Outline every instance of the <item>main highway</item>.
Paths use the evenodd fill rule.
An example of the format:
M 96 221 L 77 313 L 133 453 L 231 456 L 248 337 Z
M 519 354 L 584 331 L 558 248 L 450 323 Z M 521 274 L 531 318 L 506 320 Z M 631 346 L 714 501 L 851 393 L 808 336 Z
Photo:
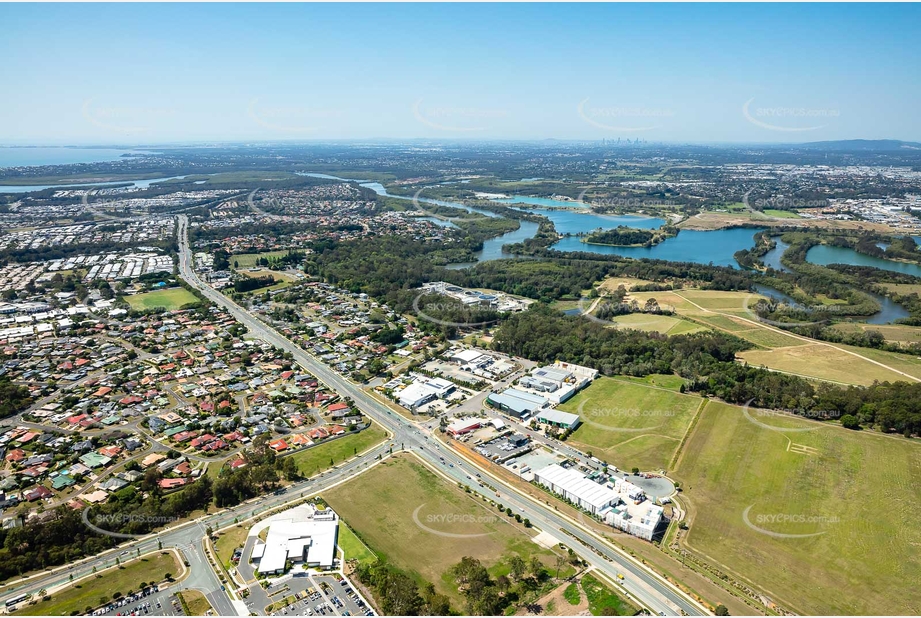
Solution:
M 392 439 L 320 475 L 291 485 L 284 493 L 265 496 L 123 544 L 117 548 L 19 581 L 11 581 L 3 598 L 55 589 L 92 573 L 114 565 L 117 556 L 124 565 L 139 551 L 142 555 L 161 548 L 179 550 L 189 565 L 189 574 L 178 585 L 203 591 L 219 616 L 246 615 L 245 606 L 234 605 L 204 554 L 202 543 L 207 526 L 215 530 L 271 510 L 302 496 L 314 494 L 362 472 L 380 455 L 385 456 L 393 443 L 396 448 L 412 451 L 449 479 L 471 486 L 471 490 L 502 503 L 531 521 L 533 525 L 576 550 L 589 564 L 623 586 L 631 595 L 655 613 L 662 615 L 709 615 L 707 609 L 624 552 L 612 546 L 578 523 L 493 477 L 489 480 L 500 489 L 501 496 L 473 481 L 475 475 L 490 476 L 487 471 L 478 468 L 433 437 L 426 426 L 416 424 L 397 414 L 253 315 L 202 281 L 194 270 L 193 256 L 188 243 L 188 218 L 182 214 L 178 217 L 179 263 L 181 276 L 212 302 L 224 308 L 249 330 L 251 335 L 290 353 L 298 364 L 340 395 L 351 398 L 355 406 L 390 432 Z
M 194 270 L 194 259 L 188 243 L 188 218 L 181 214 L 178 219 L 179 263 L 181 276 L 211 301 L 224 308 L 249 329 L 251 335 L 290 353 L 298 364 L 343 397 L 350 397 L 357 408 L 391 432 L 395 443 L 413 451 L 454 480 L 471 485 L 472 490 L 493 497 L 492 492 L 469 481 L 474 466 L 426 435 L 425 430 L 403 417 L 390 411 L 386 406 L 372 397 L 356 384 L 346 379 L 271 327 L 202 281 Z M 507 485 L 502 486 L 501 502 L 530 519 L 535 526 L 559 538 L 568 545 L 581 546 L 580 554 L 592 565 L 616 581 L 623 574 L 622 584 L 631 594 L 656 613 L 667 615 L 708 615 L 707 610 L 688 596 L 623 552 L 614 548 L 577 523 Z

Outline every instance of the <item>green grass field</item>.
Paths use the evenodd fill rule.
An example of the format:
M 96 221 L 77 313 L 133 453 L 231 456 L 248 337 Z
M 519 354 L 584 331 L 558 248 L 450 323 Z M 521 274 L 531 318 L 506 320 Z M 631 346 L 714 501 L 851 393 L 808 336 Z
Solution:
M 559 407 L 562 410 L 580 415 L 582 423 L 570 437 L 569 442 L 622 469 L 637 467 L 645 471 L 659 470 L 667 468 L 697 409 L 703 401 L 700 397 L 604 377 L 595 380 L 593 384 Z
M 143 310 L 159 308 L 170 310 L 177 309 L 187 304 L 201 302 L 196 296 L 184 288 L 171 288 L 173 289 L 158 290 L 124 297 L 133 310 Z
M 410 455 L 397 455 L 345 484 L 324 492 L 323 498 L 358 534 L 379 557 L 420 580 L 431 582 L 439 592 L 447 595 L 455 608 L 463 607 L 463 601 L 455 585 L 445 573 L 464 556 L 473 556 L 480 560 L 494 577 L 508 573 L 508 560 L 517 553 L 527 562 L 531 556 L 536 556 L 555 573 L 554 554 L 533 542 L 532 537 L 536 532 L 520 524 L 438 476 Z M 564 578 L 574 572 L 570 566 L 560 572 Z
M 268 259 L 273 258 L 282 257 L 288 253 L 287 249 L 269 252 L 240 254 L 232 255 L 229 259 L 230 264 L 236 268 L 243 269 L 256 267 L 258 259 L 263 257 Z
M 186 590 L 181 592 L 182 598 L 186 605 L 191 616 L 204 616 L 207 611 L 212 610 L 212 607 L 201 591 L 194 590 Z
M 342 549 L 345 561 L 352 560 L 356 560 L 362 563 L 373 563 L 376 559 L 374 552 L 363 543 L 347 525 L 340 525 L 338 535 L 338 545 Z
M 786 608 L 800 614 L 918 614 L 921 610 L 921 587 L 915 585 L 921 572 L 921 530 L 909 515 L 921 509 L 921 445 L 872 432 L 851 432 L 838 427 L 750 411 L 747 418 L 738 407 L 711 402 L 704 410 L 685 448 L 682 462 L 672 475 L 684 485 L 683 499 L 691 508 L 690 546 L 745 581 L 758 586 Z M 777 537 L 773 534 L 810 536 Z
M 337 465 L 386 439 L 387 434 L 378 424 L 372 424 L 370 427 L 356 434 L 335 439 L 301 451 L 289 456 L 294 459 L 302 475 L 309 477 L 330 467 L 330 459 Z
M 638 313 L 618 316 L 612 320 L 622 327 L 651 332 L 658 332 L 664 334 L 685 334 L 707 330 L 704 326 L 675 317 L 664 315 L 646 314 Z
M 133 561 L 121 568 L 107 570 L 92 578 L 83 580 L 75 585 L 52 595 L 50 601 L 42 601 L 34 605 L 27 606 L 13 613 L 20 615 L 53 615 L 66 616 L 76 612 L 83 614 L 87 608 L 95 608 L 112 599 L 112 595 L 117 592 L 126 595 L 129 590 L 137 590 L 141 582 L 150 583 L 158 583 L 164 580 L 167 573 L 176 576 L 180 573 L 181 567 L 172 553 L 165 552 Z
M 772 209 L 765 209 L 763 212 L 765 215 L 776 218 L 797 219 L 802 218 L 798 213 L 791 211 Z
M 215 550 L 219 559 L 224 566 L 229 569 L 233 566 L 231 560 L 235 549 L 242 547 L 245 543 L 248 532 L 248 528 L 238 525 L 220 533 L 217 539 L 214 543 Z
M 841 323 L 834 325 L 834 329 L 847 333 L 874 331 L 881 333 L 887 341 L 895 342 L 914 343 L 921 342 L 921 327 L 896 324 L 888 325 L 865 324 L 863 323 L 854 322 L 852 323 Z
M 619 597 L 609 586 L 590 574 L 586 574 L 581 580 L 581 584 L 589 604 L 589 611 L 594 616 L 633 616 L 640 610 L 629 602 Z

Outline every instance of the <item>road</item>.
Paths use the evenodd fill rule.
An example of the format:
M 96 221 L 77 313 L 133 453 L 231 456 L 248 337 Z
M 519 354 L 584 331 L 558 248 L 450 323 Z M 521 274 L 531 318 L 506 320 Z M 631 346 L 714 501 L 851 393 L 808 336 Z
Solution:
M 181 214 L 178 225 L 180 275 L 212 302 L 223 307 L 249 330 L 250 334 L 290 353 L 298 364 L 343 397 L 350 397 L 358 408 L 392 433 L 394 442 L 414 451 L 453 480 L 472 485 L 472 490 L 492 497 L 492 493 L 468 481 L 476 468 L 447 447 L 439 446 L 411 421 L 393 412 L 365 392 L 360 386 L 349 381 L 229 299 L 203 282 L 194 271 L 193 256 L 188 243 L 188 218 Z M 625 553 L 611 546 L 572 520 L 503 484 L 501 502 L 529 519 L 540 529 L 558 537 L 568 545 L 574 545 L 589 563 L 616 581 L 618 574 L 624 575 L 623 586 L 634 596 L 656 613 L 668 615 L 708 615 L 706 609 Z

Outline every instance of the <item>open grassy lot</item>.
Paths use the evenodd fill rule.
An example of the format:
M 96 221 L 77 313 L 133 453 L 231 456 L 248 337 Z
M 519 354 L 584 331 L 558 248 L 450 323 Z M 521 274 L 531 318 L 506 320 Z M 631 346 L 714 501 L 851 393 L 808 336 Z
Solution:
M 895 372 L 840 350 L 815 343 L 793 347 L 787 347 L 770 350 L 748 350 L 738 353 L 738 357 L 755 366 L 763 365 L 769 368 L 815 378 L 857 385 L 871 385 L 874 380 L 885 381 L 905 380 L 906 378 Z M 899 359 L 886 358 L 879 360 L 907 373 L 904 367 L 896 367 L 892 360 L 898 363 Z M 856 348 L 863 355 L 872 358 L 875 350 Z M 911 369 L 921 372 L 921 363 Z
M 330 461 L 337 465 L 359 453 L 385 440 L 387 436 L 386 432 L 377 424 L 372 424 L 370 427 L 356 434 L 344 436 L 301 451 L 289 456 L 294 459 L 302 475 L 309 477 L 330 467 Z
M 461 596 L 446 572 L 464 556 L 477 557 L 494 577 L 509 572 L 508 559 L 518 554 L 527 562 L 531 556 L 537 556 L 547 568 L 555 570 L 552 553 L 533 542 L 534 531 L 501 514 L 434 473 L 410 455 L 397 455 L 345 484 L 324 492 L 323 497 L 330 505 L 382 559 L 411 575 L 434 584 L 436 590 L 448 596 L 455 608 L 463 607 Z M 563 577 L 572 574 L 571 566 L 560 572 Z
M 231 560 L 235 549 L 242 547 L 245 543 L 248 532 L 248 528 L 242 525 L 238 525 L 220 533 L 217 539 L 214 543 L 215 550 L 220 561 L 225 567 L 229 569 L 233 566 Z
M 629 277 L 610 277 L 603 280 L 598 287 L 604 290 L 613 291 L 617 290 L 622 284 L 628 292 L 629 292 L 633 286 L 650 284 L 656 282 Z
M 340 525 L 338 535 L 338 545 L 342 549 L 345 560 L 356 560 L 362 563 L 373 563 L 376 559 L 374 552 L 363 543 L 347 525 Z
M 681 386 L 686 381 L 679 376 L 672 374 L 652 374 L 641 377 L 625 376 L 618 376 L 612 379 L 662 388 L 678 392 Z
M 692 513 L 688 542 L 691 548 L 756 586 L 790 610 L 802 614 L 918 614 L 921 610 L 921 587 L 912 584 L 921 572 L 921 529 L 907 515 L 921 510 L 921 445 L 882 434 L 848 431 L 839 427 L 772 415 L 751 409 L 746 417 L 739 407 L 711 402 L 704 410 L 685 447 L 683 459 L 672 475 L 683 483 L 683 496 Z
M 622 327 L 665 334 L 684 334 L 706 330 L 706 327 L 672 316 L 638 313 L 618 316 L 612 320 Z
M 835 324 L 834 328 L 842 332 L 849 333 L 876 331 L 882 334 L 887 341 L 895 342 L 912 343 L 921 342 L 921 327 L 896 324 L 888 325 L 878 325 L 853 322 L 843 323 Z
M 808 342 L 771 329 L 756 326 L 747 330 L 732 333 L 755 344 L 767 348 L 772 348 L 792 346 L 808 345 Z
M 901 295 L 908 295 L 913 293 L 921 295 L 921 284 L 905 284 L 883 283 L 883 286 L 891 291 Z
M 595 379 L 593 384 L 559 407 L 563 410 L 581 415 L 582 423 L 569 438 L 570 443 L 623 469 L 659 470 L 667 468 L 698 407 L 703 401 L 700 397 L 605 377 Z
M 50 601 L 41 601 L 35 605 L 27 606 L 14 613 L 18 615 L 59 615 L 66 616 L 76 612 L 83 614 L 87 608 L 94 608 L 111 599 L 114 593 L 119 592 L 125 596 L 129 590 L 137 590 L 141 582 L 156 583 L 163 581 L 168 573 L 175 577 L 180 573 L 181 567 L 172 552 L 162 552 L 132 561 L 121 568 L 115 568 L 100 572 L 98 577 L 87 579 L 51 596 Z
M 620 597 L 607 585 L 591 574 L 586 574 L 580 582 L 588 601 L 590 613 L 594 616 L 633 616 L 640 610 L 626 600 Z
M 285 250 L 257 253 L 235 254 L 229 258 L 230 264 L 239 269 L 252 268 L 257 266 L 257 260 L 262 257 L 269 259 L 282 257 L 289 252 Z
M 161 308 L 169 310 L 177 309 L 187 304 L 200 302 L 196 296 L 184 288 L 173 288 L 171 289 L 159 290 L 125 297 L 125 301 L 135 310 L 144 310 L 157 308 Z
M 212 607 L 205 597 L 203 593 L 197 590 L 192 589 L 183 591 L 179 594 L 186 605 L 190 616 L 204 616 Z
M 799 219 L 803 218 L 799 214 L 793 211 L 782 210 L 772 209 L 766 209 L 762 211 L 765 215 L 776 218 Z

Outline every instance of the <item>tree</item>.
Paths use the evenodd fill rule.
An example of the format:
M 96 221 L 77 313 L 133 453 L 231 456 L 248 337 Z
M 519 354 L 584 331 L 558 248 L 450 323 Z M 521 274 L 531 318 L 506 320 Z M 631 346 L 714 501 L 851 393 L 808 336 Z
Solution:
M 847 414 L 841 417 L 841 423 L 843 427 L 852 430 L 856 430 L 861 428 L 860 422 L 856 416 L 849 414 Z
M 510 573 L 515 580 L 521 580 L 526 572 L 527 568 L 524 561 L 521 557 L 516 555 L 512 557 L 509 563 Z
M 715 609 L 715 615 L 720 616 L 728 616 L 730 615 L 728 610 L 724 605 L 720 604 L 719 603 Z

